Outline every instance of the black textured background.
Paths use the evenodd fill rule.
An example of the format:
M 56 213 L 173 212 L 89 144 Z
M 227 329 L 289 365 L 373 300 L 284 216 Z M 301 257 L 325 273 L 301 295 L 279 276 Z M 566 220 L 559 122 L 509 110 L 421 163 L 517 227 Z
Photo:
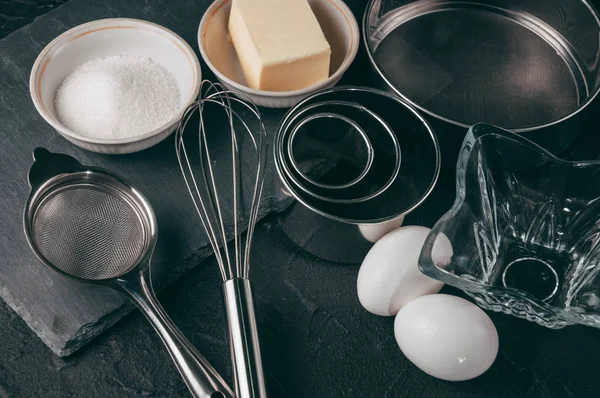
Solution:
M 253 274 L 267 381 L 271 397 L 600 397 L 600 331 L 579 326 L 553 331 L 505 315 L 490 313 L 500 334 L 500 351 L 496 362 L 488 372 L 475 380 L 459 383 L 444 382 L 425 375 L 404 358 L 393 338 L 393 318 L 381 318 L 369 314 L 361 308 L 356 297 L 355 284 L 358 268 L 324 263 L 297 249 L 283 233 L 276 218 L 269 218 L 257 228 L 253 257 Z M 137 311 L 72 357 L 61 359 L 52 354 L 19 318 L 2 303 L 0 307 L 0 397 L 185 397 L 188 393 L 153 330 Z M 216 263 L 210 258 L 186 277 L 161 293 L 159 298 L 180 328 L 226 378 L 230 380 L 223 313 L 214 311 L 222 302 Z M 35 1 L 0 0 L 0 39 L 60 4 L 65 0 Z M 598 145 L 589 145 L 599 127 L 593 122 L 571 152 L 574 157 L 598 156 Z M 355 68 L 367 67 L 364 58 L 358 58 Z M 446 293 L 460 294 L 454 290 L 445 288 Z M 364 1 L 348 1 L 356 5 Z

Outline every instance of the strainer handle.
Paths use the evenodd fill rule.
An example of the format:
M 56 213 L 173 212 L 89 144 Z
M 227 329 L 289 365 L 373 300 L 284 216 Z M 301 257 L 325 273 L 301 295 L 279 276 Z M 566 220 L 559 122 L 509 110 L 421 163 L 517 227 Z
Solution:
M 197 398 L 235 398 L 231 389 L 219 374 L 173 323 L 161 306 L 152 290 L 149 276 L 147 272 L 140 272 L 139 277 L 120 280 L 119 286 L 139 308 L 150 322 L 161 338 L 181 375 L 193 396 Z
M 29 184 L 33 191 L 34 191 L 46 181 L 60 174 L 76 172 L 84 167 L 74 158 L 65 154 L 53 153 L 42 147 L 39 147 L 34 150 L 33 155 L 34 161 L 28 173 L 28 178 Z

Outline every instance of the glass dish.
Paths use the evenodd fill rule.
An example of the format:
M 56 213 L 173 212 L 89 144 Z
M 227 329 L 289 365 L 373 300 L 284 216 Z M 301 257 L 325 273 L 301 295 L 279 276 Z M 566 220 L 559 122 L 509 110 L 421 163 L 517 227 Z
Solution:
M 456 180 L 456 199 L 451 209 L 435 224 L 422 249 L 419 263 L 423 274 L 465 291 L 483 308 L 524 318 L 550 328 L 559 328 L 572 324 L 582 324 L 600 328 L 600 183 L 600 162 L 571 162 L 559 159 L 541 147 L 523 137 L 491 125 L 477 123 L 469 131 L 463 143 L 457 163 Z M 451 242 L 454 253 L 449 264 L 438 262 L 432 250 L 436 240 L 446 238 Z

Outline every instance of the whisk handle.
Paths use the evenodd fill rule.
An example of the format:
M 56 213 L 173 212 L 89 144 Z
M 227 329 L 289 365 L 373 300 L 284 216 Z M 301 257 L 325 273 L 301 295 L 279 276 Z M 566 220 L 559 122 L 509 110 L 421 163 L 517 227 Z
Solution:
M 145 272 L 141 272 L 137 277 L 119 281 L 119 286 L 138 307 L 150 322 L 159 335 L 194 398 L 235 398 L 232 390 L 212 366 L 196 349 L 174 324 L 161 306 L 152 290 L 149 275 Z
M 251 283 L 248 279 L 236 278 L 224 282 L 223 289 L 229 327 L 230 343 L 234 374 L 236 397 L 241 398 L 263 398 L 267 397 L 261 358 Z

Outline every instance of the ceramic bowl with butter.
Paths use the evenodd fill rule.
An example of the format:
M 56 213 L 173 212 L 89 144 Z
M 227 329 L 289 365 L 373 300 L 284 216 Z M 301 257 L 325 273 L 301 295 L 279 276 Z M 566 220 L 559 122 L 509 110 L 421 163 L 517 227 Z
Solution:
M 41 51 L 32 68 L 30 76 L 30 94 L 33 102 L 40 115 L 63 137 L 74 144 L 88 150 L 101 153 L 116 154 L 130 153 L 142 150 L 161 142 L 173 132 L 187 106 L 196 99 L 202 79 L 199 61 L 193 50 L 183 39 L 173 32 L 161 26 L 142 20 L 123 18 L 114 18 L 93 21 L 75 27 L 58 36 Z M 60 86 L 78 67 L 86 63 L 112 56 L 135 57 L 150 59 L 171 74 L 179 88 L 180 99 L 178 108 L 166 122 L 149 131 L 143 131 L 139 134 L 125 138 L 99 137 L 86 135 L 67 127 L 60 119 L 55 104 L 55 99 Z
M 239 91 L 250 97 L 257 105 L 275 108 L 286 108 L 292 106 L 304 98 L 322 89 L 334 86 L 342 77 L 355 58 L 360 42 L 360 34 L 358 24 L 351 11 L 342 0 L 308 0 L 308 4 L 326 40 L 330 47 L 329 70 L 328 77 L 305 87 L 288 90 L 284 89 L 280 90 L 274 89 L 273 85 L 265 84 L 264 89 L 254 88 L 257 84 L 249 84 L 241 60 L 256 55 L 254 50 L 245 45 L 237 50 L 230 33 L 230 18 L 233 0 L 216 0 L 208 9 L 201 20 L 198 32 L 198 40 L 200 51 L 204 61 L 222 84 L 229 89 Z M 274 18 L 275 12 L 267 12 L 268 15 L 254 13 L 254 18 Z M 298 74 L 282 71 L 281 74 L 292 80 L 299 78 Z M 304 37 L 315 37 L 309 32 L 288 32 L 283 35 L 300 34 Z M 310 40 L 306 39 L 303 44 L 310 51 Z M 315 65 L 320 63 L 316 60 L 307 64 Z M 261 31 L 261 35 L 269 35 L 268 31 Z M 269 63 L 270 59 L 262 59 L 263 63 Z M 239 50 L 244 52 L 240 58 Z M 316 49 L 320 43 L 314 43 Z M 302 67 L 304 73 L 308 68 Z M 250 69 L 257 66 L 249 65 Z M 299 24 L 294 24 L 297 30 Z M 280 37 L 273 33 L 273 37 Z

